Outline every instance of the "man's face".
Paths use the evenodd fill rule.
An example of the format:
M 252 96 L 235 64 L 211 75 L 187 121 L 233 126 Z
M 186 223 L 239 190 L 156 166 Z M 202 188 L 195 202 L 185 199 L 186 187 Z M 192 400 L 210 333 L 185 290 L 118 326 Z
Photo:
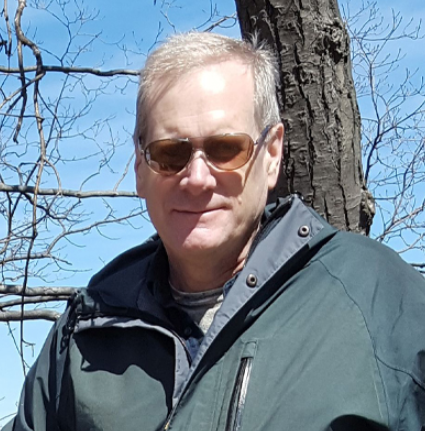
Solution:
M 279 125 L 273 129 L 271 138 L 265 144 L 256 146 L 251 160 L 240 169 L 229 172 L 220 171 L 207 164 L 203 153 L 196 152 L 191 162 L 178 174 L 166 176 L 153 172 L 137 149 L 135 165 L 138 195 L 145 199 L 150 217 L 170 256 L 179 259 L 195 259 L 204 256 L 219 259 L 232 253 L 241 253 L 255 233 L 266 202 L 267 192 L 276 183 L 281 152 L 281 143 L 283 128 Z M 171 86 L 167 86 L 149 105 L 146 144 L 156 140 L 168 138 L 204 137 L 226 133 L 241 132 L 249 134 L 255 142 L 260 133 L 254 122 L 254 85 L 250 68 L 237 61 L 226 61 L 197 69 L 184 76 Z

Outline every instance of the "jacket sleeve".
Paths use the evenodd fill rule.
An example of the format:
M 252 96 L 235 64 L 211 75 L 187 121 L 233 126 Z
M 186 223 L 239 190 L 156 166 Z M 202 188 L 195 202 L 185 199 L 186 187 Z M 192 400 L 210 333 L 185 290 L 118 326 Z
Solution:
M 49 334 L 41 351 L 39 356 L 27 375 L 21 395 L 18 407 L 18 411 L 16 417 L 3 428 L 3 431 L 54 431 L 59 430 L 57 414 L 57 409 L 58 395 L 60 391 L 60 386 L 67 349 L 61 346 L 68 313 L 66 312 L 54 325 Z

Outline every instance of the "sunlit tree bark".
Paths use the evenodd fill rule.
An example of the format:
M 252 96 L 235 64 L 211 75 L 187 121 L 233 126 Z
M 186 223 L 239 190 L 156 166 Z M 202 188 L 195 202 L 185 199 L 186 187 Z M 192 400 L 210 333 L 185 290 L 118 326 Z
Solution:
M 243 36 L 247 37 L 256 31 L 275 50 L 279 63 L 281 82 L 278 90 L 281 113 L 286 128 L 285 150 L 283 170 L 277 189 L 270 199 L 290 193 L 300 193 L 308 203 L 326 218 L 330 223 L 339 228 L 368 234 L 374 214 L 374 203 L 366 188 L 361 161 L 361 126 L 351 68 L 349 37 L 343 24 L 336 0 L 256 0 L 236 0 L 237 10 Z

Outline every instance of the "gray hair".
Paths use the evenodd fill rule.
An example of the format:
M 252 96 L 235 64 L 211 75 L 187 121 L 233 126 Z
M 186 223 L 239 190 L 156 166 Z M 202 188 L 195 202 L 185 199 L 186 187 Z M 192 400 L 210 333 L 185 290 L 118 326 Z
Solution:
M 177 79 L 199 67 L 230 59 L 238 59 L 252 67 L 254 81 L 254 108 L 256 125 L 260 131 L 269 124 L 273 125 L 281 122 L 276 94 L 276 85 L 278 74 L 275 56 L 263 43 L 259 41 L 257 36 L 253 36 L 250 41 L 243 41 L 212 33 L 198 32 L 190 32 L 175 35 L 170 38 L 147 58 L 144 69 L 141 69 L 136 112 L 136 123 L 134 135 L 134 142 L 143 144 L 147 131 L 147 119 L 149 111 L 147 107 L 153 96 L 154 91 L 158 89 L 158 83 L 173 84 Z

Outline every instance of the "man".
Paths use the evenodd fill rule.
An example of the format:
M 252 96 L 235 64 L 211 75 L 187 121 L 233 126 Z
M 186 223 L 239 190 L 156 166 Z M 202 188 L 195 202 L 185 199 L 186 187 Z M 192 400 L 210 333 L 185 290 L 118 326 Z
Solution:
M 418 431 L 425 425 L 425 287 L 422 277 L 390 250 L 366 238 L 336 231 L 293 195 L 265 209 L 267 192 L 276 185 L 282 151 L 283 127 L 280 121 L 275 94 L 275 67 L 271 54 L 262 47 L 212 34 L 192 33 L 173 37 L 149 57 L 141 76 L 135 137 L 137 192 L 146 202 L 149 214 L 158 234 L 141 246 L 122 254 L 92 279 L 87 290 L 79 291 L 52 332 L 26 381 L 13 430 L 32 430 L 185 430 L 255 431 L 264 430 L 313 431 L 326 430 L 395 430 Z

